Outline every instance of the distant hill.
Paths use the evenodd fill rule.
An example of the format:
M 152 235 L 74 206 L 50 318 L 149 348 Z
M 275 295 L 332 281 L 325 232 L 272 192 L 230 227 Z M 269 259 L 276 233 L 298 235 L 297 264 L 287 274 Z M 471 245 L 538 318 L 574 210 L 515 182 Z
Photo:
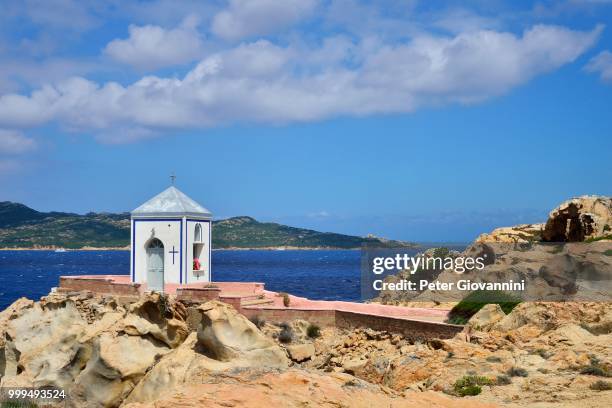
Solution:
M 0 248 L 70 248 L 74 249 L 87 247 L 108 248 L 124 248 L 129 246 L 130 230 L 130 213 L 90 213 L 83 215 L 69 213 L 51 212 L 47 213 L 34 210 L 22 204 L 10 202 L 0 202 Z M 242 216 L 213 222 L 212 240 L 214 249 L 231 248 L 259 248 L 282 247 L 309 248 L 340 248 L 345 249 L 358 248 L 365 243 L 383 246 L 412 245 L 407 243 L 372 237 L 367 238 L 292 227 L 274 223 L 259 222 L 252 217 Z

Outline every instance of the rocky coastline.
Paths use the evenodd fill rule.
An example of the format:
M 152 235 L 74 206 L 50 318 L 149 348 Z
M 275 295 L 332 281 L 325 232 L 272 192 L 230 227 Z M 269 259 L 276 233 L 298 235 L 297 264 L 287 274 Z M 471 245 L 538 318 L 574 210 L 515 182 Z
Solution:
M 612 406 L 612 302 L 522 302 L 506 312 L 495 302 L 484 306 L 467 320 L 463 330 L 452 338 L 415 340 L 393 332 L 360 328 L 319 327 L 307 321 L 268 322 L 256 317 L 250 320 L 225 303 L 210 301 L 202 303 L 179 301 L 172 296 L 153 294 L 130 298 L 69 291 L 52 293 L 38 301 L 21 298 L 0 313 L 0 386 L 5 387 L 57 387 L 67 391 L 66 407 L 267 407 L 274 406 L 353 407 L 595 407 Z M 610 198 L 579 198 L 560 205 L 544 225 L 504 229 L 478 238 L 480 242 L 544 240 L 547 236 L 577 242 L 606 242 L 612 217 Z M 526 265 L 533 254 L 524 250 L 522 261 Z M 407 299 L 401 304 L 414 305 L 421 299 Z M 564 223 L 553 221 L 563 217 Z

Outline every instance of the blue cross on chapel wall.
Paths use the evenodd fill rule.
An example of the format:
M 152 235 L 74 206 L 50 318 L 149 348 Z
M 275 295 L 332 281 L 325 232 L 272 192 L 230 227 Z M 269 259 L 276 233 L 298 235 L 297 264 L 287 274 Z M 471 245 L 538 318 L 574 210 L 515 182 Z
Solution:
M 168 252 L 172 254 L 173 266 L 175 262 L 175 254 L 179 253 L 178 252 L 177 250 L 176 252 L 174 245 L 171 251 Z

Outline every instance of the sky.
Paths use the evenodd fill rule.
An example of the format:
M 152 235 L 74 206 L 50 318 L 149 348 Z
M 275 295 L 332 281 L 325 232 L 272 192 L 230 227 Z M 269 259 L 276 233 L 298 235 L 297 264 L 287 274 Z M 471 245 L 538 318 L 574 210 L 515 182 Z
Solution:
M 18 201 L 41 211 L 129 211 L 170 185 L 170 173 L 175 172 L 177 187 L 212 211 L 217 219 L 240 215 L 318 230 L 419 241 L 466 242 L 496 227 L 544 221 L 549 211 L 566 199 L 585 194 L 612 195 L 612 0 L 511 1 L 315 0 L 140 1 L 28 0 L 0 2 L 0 200 Z

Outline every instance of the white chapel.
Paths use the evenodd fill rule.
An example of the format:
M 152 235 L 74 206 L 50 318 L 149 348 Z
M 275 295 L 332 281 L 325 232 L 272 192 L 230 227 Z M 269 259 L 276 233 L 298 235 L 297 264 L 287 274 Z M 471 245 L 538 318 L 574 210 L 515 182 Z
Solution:
M 131 281 L 147 285 L 147 290 L 163 291 L 165 284 L 183 284 L 199 282 L 209 282 L 211 278 L 211 243 L 212 213 L 172 185 L 168 188 L 131 212 Z

